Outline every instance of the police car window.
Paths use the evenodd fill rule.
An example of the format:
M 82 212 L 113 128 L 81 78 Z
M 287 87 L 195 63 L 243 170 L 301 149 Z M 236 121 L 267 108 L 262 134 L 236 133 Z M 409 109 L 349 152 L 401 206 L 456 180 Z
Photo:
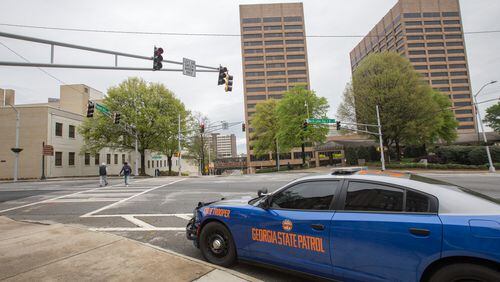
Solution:
M 378 184 L 357 182 L 349 182 L 344 210 L 374 211 L 403 211 L 404 190 L 400 189 Z
M 338 189 L 338 181 L 317 181 L 313 182 L 306 182 L 297 184 L 287 189 L 273 197 L 271 207 L 275 208 L 309 210 L 329 210 L 336 190 Z
M 406 196 L 406 211 L 409 212 L 429 212 L 430 210 L 430 200 L 427 196 L 408 190 Z

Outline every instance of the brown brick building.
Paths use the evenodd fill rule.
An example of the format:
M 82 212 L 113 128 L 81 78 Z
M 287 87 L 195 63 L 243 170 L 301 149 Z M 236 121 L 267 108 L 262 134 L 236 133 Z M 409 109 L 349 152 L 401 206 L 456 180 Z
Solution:
M 414 67 L 431 86 L 449 97 L 453 104 L 455 116 L 459 124 L 458 133 L 472 133 L 476 132 L 474 109 L 472 105 L 471 86 L 466 53 L 460 9 L 458 0 L 400 0 L 350 53 L 351 65 L 353 72 L 364 57 L 373 52 L 389 51 L 395 51 L 408 58 Z
M 257 103 L 269 99 L 280 99 L 283 92 L 297 84 L 305 85 L 309 88 L 309 77 L 303 7 L 302 3 L 293 3 L 283 4 L 272 4 L 240 5 L 241 46 L 242 50 L 244 87 L 245 121 L 247 129 L 247 162 L 251 168 L 276 165 L 271 155 L 256 158 L 250 144 L 250 134 L 253 130 L 249 125 Z M 282 164 L 297 164 L 301 163 L 300 149 L 294 149 L 291 153 L 281 154 L 280 159 Z M 313 160 L 312 148 L 307 148 L 307 156 Z

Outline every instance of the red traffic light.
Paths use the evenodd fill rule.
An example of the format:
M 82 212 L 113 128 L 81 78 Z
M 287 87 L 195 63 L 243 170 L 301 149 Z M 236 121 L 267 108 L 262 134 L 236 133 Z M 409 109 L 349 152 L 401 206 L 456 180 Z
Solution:
M 156 49 L 156 54 L 160 55 L 163 54 L 164 51 L 163 48 L 160 47 Z

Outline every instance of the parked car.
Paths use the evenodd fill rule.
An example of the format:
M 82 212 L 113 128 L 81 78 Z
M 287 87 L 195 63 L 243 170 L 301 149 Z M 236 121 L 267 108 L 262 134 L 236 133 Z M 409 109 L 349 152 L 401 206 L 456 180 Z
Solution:
M 385 172 L 372 174 L 368 171 L 360 171 L 352 174 L 344 172 L 338 175 L 312 176 L 298 179 L 271 193 L 259 191 L 257 198 L 225 199 L 210 203 L 199 203 L 186 229 L 188 238 L 200 249 L 205 259 L 212 263 L 223 266 L 230 266 L 238 260 L 250 261 L 330 279 L 348 281 L 500 281 L 500 205 L 498 201 L 476 192 L 447 183 L 415 175 Z

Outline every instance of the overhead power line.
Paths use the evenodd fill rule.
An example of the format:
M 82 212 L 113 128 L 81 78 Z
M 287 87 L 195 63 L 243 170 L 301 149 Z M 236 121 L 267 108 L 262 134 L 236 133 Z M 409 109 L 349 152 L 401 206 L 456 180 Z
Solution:
M 23 28 L 64 31 L 81 32 L 104 33 L 122 34 L 143 35 L 154 35 L 177 36 L 193 36 L 216 37 L 241 37 L 241 34 L 219 33 L 198 33 L 176 32 L 161 32 L 139 31 L 114 30 L 98 29 L 69 28 L 59 27 L 41 26 L 31 25 L 27 25 L 4 23 L 0 23 L 0 26 L 16 27 Z M 312 38 L 355 38 L 374 37 L 378 37 L 378 35 L 351 35 L 347 34 L 345 35 L 305 35 L 305 37 Z M 463 34 L 491 34 L 500 33 L 500 30 L 481 30 L 479 31 L 467 31 Z

